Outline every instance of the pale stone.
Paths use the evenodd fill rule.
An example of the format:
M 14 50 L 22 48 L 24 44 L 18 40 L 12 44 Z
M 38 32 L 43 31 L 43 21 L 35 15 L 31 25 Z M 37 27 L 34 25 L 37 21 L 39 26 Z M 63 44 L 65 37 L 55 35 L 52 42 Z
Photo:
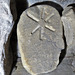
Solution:
M 75 13 L 74 15 L 75 11 L 74 12 L 73 7 L 68 7 L 64 9 L 62 18 L 61 19 L 63 23 L 65 36 L 66 37 L 67 47 L 67 52 L 66 56 L 73 56 L 75 53 Z
M 66 39 L 67 45 L 66 57 L 68 58 L 72 58 L 73 60 L 72 65 L 71 63 L 73 71 L 75 71 L 75 7 L 69 7 L 65 8 L 65 10 L 63 12 L 63 17 L 61 18 L 64 26 L 64 31 Z
M 22 62 L 23 66 L 30 74 L 34 75 L 43 73 L 47 73 L 53 71 L 57 66 L 59 62 L 59 57 L 62 49 L 64 49 L 64 44 L 63 40 L 62 36 L 63 38 L 63 33 L 61 21 L 59 14 L 57 11 L 57 10 L 50 6 L 46 5 L 39 5 L 37 6 L 31 7 L 27 9 L 27 10 L 23 12 L 20 18 L 20 20 L 18 24 L 17 31 L 18 39 L 19 47 L 21 55 Z M 51 14 L 55 13 L 54 14 L 54 15 Z M 50 16 L 51 15 L 53 16 Z
M 10 36 L 11 32 L 11 31 L 13 27 L 14 22 L 13 24 L 13 19 L 10 8 L 10 0 L 0 0 L 0 75 L 10 75 L 11 70 L 13 61 L 13 58 L 12 51 L 9 45 L 10 45 L 10 38 L 11 34 Z M 12 0 L 11 0 L 12 2 L 14 1 Z M 12 8 L 12 3 L 11 6 Z M 13 6 L 14 6 L 14 5 L 13 4 Z

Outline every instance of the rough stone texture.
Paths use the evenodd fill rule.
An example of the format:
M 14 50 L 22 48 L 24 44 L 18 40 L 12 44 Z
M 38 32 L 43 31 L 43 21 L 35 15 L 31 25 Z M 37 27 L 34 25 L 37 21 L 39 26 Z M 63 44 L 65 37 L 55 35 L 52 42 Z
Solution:
M 27 0 L 29 5 L 30 6 L 36 3 L 38 3 L 47 1 L 51 1 L 60 5 L 64 8 L 71 4 L 74 4 L 75 2 L 75 0 Z
M 63 23 L 64 27 L 64 31 L 66 39 L 67 45 L 67 56 L 71 56 L 75 55 L 75 13 L 74 15 L 75 11 L 72 9 L 75 7 L 68 7 L 63 11 L 63 15 L 61 19 Z
M 53 7 L 45 5 L 40 5 L 38 6 L 32 7 L 27 9 L 27 10 L 23 12 L 20 18 L 20 20 L 18 24 L 17 31 L 18 39 L 19 47 L 21 55 L 23 66 L 27 71 L 33 75 L 39 74 L 41 73 L 45 73 L 53 71 L 57 66 L 59 62 L 59 57 L 62 49 L 64 49 L 64 44 L 62 36 L 63 36 L 62 33 L 63 32 L 62 29 L 62 25 L 61 23 L 59 14 Z
M 9 75 L 11 69 L 12 61 L 12 53 L 10 49 L 9 48 L 10 34 L 11 31 L 13 26 L 13 20 L 10 9 L 10 0 L 0 0 L 0 75 Z
M 68 57 L 73 58 L 72 66 L 74 67 L 72 67 L 75 72 L 75 7 L 67 7 L 63 12 L 63 17 L 61 18 L 64 26 L 64 30 L 66 39 L 67 45 L 66 57 L 68 58 L 70 58 Z

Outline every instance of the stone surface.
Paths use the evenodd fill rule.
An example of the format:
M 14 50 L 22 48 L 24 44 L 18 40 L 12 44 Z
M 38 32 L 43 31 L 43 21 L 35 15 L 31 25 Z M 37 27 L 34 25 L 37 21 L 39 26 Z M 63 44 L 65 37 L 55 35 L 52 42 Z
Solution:
M 64 45 L 63 38 L 62 39 L 63 35 L 62 26 L 59 14 L 57 11 L 57 10 L 50 6 L 46 5 L 40 5 L 33 7 L 29 8 L 25 11 L 22 14 L 20 18 L 20 20 L 18 24 L 17 31 L 18 39 L 19 47 L 21 55 L 23 66 L 27 71 L 33 75 L 44 73 L 47 73 L 53 71 L 57 66 L 59 62 L 59 57 L 62 49 L 64 49 Z
M 51 1 L 60 5 L 64 8 L 66 8 L 68 5 L 73 4 L 75 3 L 75 0 L 27 0 L 29 5 L 30 6 L 37 3 L 46 2 L 46 1 L 50 2 Z
M 67 45 L 66 57 L 69 58 L 73 58 L 72 67 L 73 71 L 75 71 L 75 7 L 69 7 L 65 8 L 65 10 L 63 12 L 63 17 L 61 18 L 64 26 L 64 30 L 66 39 Z
M 63 11 L 63 15 L 61 19 L 63 23 L 64 27 L 64 31 L 66 39 L 67 45 L 67 56 L 74 56 L 75 54 L 75 13 L 74 15 L 75 11 L 74 12 L 73 8 L 75 8 L 75 7 L 69 7 L 65 8 L 65 10 Z
M 12 58 L 12 53 L 10 49 L 9 48 L 10 34 L 11 31 L 13 26 L 13 20 L 10 9 L 10 0 L 0 0 L 0 75 L 9 75 L 9 74 L 11 70 L 12 60 L 13 56 Z

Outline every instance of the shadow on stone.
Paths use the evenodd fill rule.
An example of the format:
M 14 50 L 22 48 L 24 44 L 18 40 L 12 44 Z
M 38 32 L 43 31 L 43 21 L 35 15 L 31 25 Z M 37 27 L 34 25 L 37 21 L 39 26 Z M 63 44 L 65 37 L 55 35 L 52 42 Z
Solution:
M 67 46 L 66 38 L 64 32 L 64 27 L 62 27 L 63 29 L 63 36 L 64 44 L 64 48 L 61 52 L 59 59 L 59 65 L 61 63 L 64 58 L 66 54 Z
M 25 9 L 26 11 L 26 9 L 28 6 L 27 0 L 15 0 L 16 4 L 17 12 L 18 16 L 18 20 L 20 16 Z
M 28 4 L 26 0 L 15 0 L 16 3 L 16 6 L 14 8 L 16 8 L 16 12 L 17 12 L 17 19 L 15 20 L 15 18 L 16 16 L 14 15 L 15 13 L 12 13 L 12 9 L 13 9 L 13 7 L 11 7 L 11 12 L 13 16 L 14 22 L 16 23 L 14 25 L 12 30 L 11 38 L 10 38 L 10 46 L 12 50 L 12 53 L 13 53 L 13 65 L 12 65 L 12 70 L 13 70 L 14 67 L 16 67 L 15 65 L 16 65 L 17 62 L 18 55 L 17 55 L 18 53 L 17 52 L 19 52 L 17 51 L 18 49 L 17 49 L 17 23 L 18 23 L 21 13 L 28 7 Z M 11 72 L 10 75 L 11 75 Z M 12 71 L 11 71 L 12 72 Z
M 71 4 L 67 6 L 72 6 L 73 8 L 74 14 L 75 12 L 75 3 L 73 4 Z
M 63 28 L 63 33 L 64 45 L 65 47 L 61 52 L 59 60 L 60 61 L 59 64 L 61 63 L 64 58 L 66 54 L 67 49 L 67 45 L 66 38 L 64 32 L 64 26 Z M 72 4 L 68 5 L 68 7 L 70 6 L 74 7 L 72 8 L 74 12 L 75 14 L 75 4 Z

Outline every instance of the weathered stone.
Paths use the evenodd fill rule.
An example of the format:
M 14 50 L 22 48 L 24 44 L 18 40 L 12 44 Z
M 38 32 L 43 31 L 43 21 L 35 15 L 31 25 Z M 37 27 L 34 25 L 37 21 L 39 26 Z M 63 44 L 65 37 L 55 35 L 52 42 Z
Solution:
M 10 45 L 9 47 L 10 41 L 10 35 L 13 25 L 13 20 L 10 9 L 10 0 L 0 0 L 0 75 L 9 75 L 12 67 L 12 60 L 13 62 L 12 58 L 13 60 L 12 51 L 10 49 Z
M 31 7 L 27 9 L 27 10 L 23 12 L 20 18 L 20 20 L 18 24 L 17 31 L 18 39 L 19 47 L 21 55 L 23 66 L 27 71 L 33 75 L 44 73 L 50 72 L 54 70 L 57 66 L 59 62 L 59 57 L 62 49 L 64 49 L 64 44 L 62 36 L 63 36 L 62 30 L 62 26 L 59 14 L 57 11 L 57 10 L 50 6 L 46 5 L 39 5 L 37 6 Z
M 66 39 L 67 45 L 67 52 L 66 56 L 73 56 L 75 53 L 75 14 L 73 13 L 75 13 L 73 9 L 75 7 L 69 7 L 65 8 L 65 10 L 63 11 L 63 15 L 61 19 L 63 23 L 64 27 L 64 31 Z
M 72 58 L 73 59 L 72 66 L 73 71 L 75 71 L 75 7 L 67 7 L 63 12 L 63 17 L 61 18 L 64 26 L 65 35 L 66 39 L 67 45 L 66 57 L 68 58 Z

